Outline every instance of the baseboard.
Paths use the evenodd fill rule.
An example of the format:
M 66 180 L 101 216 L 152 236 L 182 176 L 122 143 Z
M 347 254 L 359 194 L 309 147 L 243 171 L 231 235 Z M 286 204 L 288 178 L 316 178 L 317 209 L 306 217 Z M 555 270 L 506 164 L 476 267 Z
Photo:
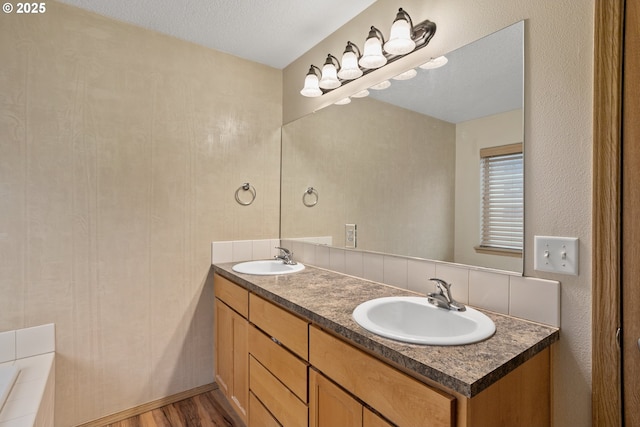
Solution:
M 155 409 L 192 397 L 196 395 L 214 390 L 218 388 L 217 383 L 211 383 L 188 390 L 169 396 L 165 397 L 116 413 L 76 426 L 77 427 L 101 427 L 127 419 Z

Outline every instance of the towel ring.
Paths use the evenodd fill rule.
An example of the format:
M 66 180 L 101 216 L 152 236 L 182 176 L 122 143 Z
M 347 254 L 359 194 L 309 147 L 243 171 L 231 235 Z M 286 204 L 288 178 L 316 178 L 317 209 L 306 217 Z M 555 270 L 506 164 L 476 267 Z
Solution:
M 302 200 L 303 204 L 308 207 L 312 207 L 316 205 L 318 202 L 318 194 L 317 190 L 312 187 L 308 187 L 306 191 L 303 193 Z M 311 196 L 315 196 L 315 200 L 311 199 L 311 201 L 307 200 L 313 197 Z
M 254 187 L 249 183 L 245 183 L 237 189 L 235 193 L 235 199 L 240 205 L 247 206 L 252 204 L 256 197 L 256 192 L 255 187 Z M 245 191 L 249 191 L 251 194 L 251 200 L 246 202 L 241 200 L 240 196 L 240 192 L 241 190 Z

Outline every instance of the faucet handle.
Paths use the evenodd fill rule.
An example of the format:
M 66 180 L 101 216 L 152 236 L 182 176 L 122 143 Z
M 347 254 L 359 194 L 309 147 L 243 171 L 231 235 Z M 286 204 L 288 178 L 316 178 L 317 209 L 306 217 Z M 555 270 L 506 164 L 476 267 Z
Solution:
M 282 253 L 289 256 L 293 254 L 292 253 L 289 249 L 282 247 L 275 247 L 275 249 L 282 251 Z
M 451 288 L 452 284 L 450 284 L 443 280 L 438 278 L 431 278 L 430 280 L 435 282 L 441 296 L 446 299 L 448 304 L 448 308 L 457 311 L 465 311 L 466 309 L 465 305 L 455 300 L 454 299 L 451 292 Z
M 281 252 L 281 254 L 276 256 L 275 255 L 275 259 L 280 259 L 286 264 L 291 265 L 295 265 L 298 263 L 297 262 L 293 260 L 293 252 L 292 252 L 286 248 L 280 247 L 276 247 L 277 250 L 278 248 Z
M 438 289 L 441 295 L 445 296 L 450 303 L 453 300 L 451 294 L 451 284 L 450 284 L 443 280 L 438 278 L 430 278 L 430 282 L 431 281 L 435 282 Z

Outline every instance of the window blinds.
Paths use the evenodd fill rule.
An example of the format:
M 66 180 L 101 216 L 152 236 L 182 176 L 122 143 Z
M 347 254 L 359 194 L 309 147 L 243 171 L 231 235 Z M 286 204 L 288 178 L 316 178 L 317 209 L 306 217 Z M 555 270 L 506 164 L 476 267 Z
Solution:
M 480 150 L 481 164 L 481 185 L 482 197 L 481 220 L 481 240 L 480 247 L 522 251 L 523 245 L 523 165 L 522 143 L 500 146 Z

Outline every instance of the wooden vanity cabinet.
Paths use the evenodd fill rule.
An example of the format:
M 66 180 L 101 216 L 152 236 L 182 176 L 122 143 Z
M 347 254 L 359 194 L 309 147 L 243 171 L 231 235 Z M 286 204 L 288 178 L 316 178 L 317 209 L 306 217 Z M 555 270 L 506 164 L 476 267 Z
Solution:
M 250 413 L 257 407 L 260 413 L 249 417 L 249 427 L 259 427 L 264 421 L 266 414 L 270 414 L 270 419 L 285 427 L 299 427 L 308 425 L 308 322 L 254 294 L 250 294 L 249 317 L 251 324 L 249 328 L 249 387 L 252 398 Z
M 214 369 L 217 382 L 229 402 L 246 424 L 249 399 L 249 379 L 248 340 L 249 324 L 247 320 L 249 294 L 247 290 L 218 275 L 214 275 L 215 313 L 215 365 Z
M 215 296 L 216 380 L 238 414 L 248 426 L 320 427 L 345 426 L 379 427 L 400 426 L 447 427 L 542 427 L 551 425 L 551 347 L 546 348 L 472 398 L 445 388 L 430 379 L 411 375 L 338 337 L 216 274 L 214 278 Z

